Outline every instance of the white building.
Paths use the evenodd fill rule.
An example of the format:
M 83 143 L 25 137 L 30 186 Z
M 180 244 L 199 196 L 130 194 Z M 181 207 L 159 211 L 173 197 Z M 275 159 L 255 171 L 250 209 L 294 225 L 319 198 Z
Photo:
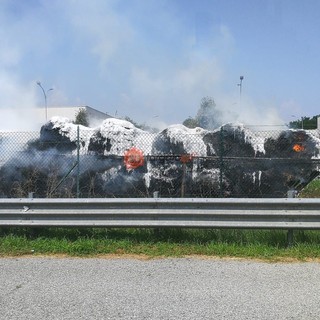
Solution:
M 79 106 L 75 107 L 69 106 L 64 107 L 48 107 L 46 111 L 44 108 L 36 108 L 35 110 L 38 119 L 43 119 L 44 123 L 47 117 L 48 122 L 52 117 L 56 116 L 65 117 L 71 120 L 71 121 L 75 121 L 76 117 L 80 110 L 84 110 L 87 114 L 89 125 L 90 127 L 94 127 L 100 125 L 102 121 L 108 118 L 112 117 L 106 113 L 104 113 L 88 106 Z
M 0 108 L 0 131 L 20 132 L 21 131 L 39 131 L 42 125 L 43 125 L 53 117 L 56 116 L 68 118 L 71 121 L 75 121 L 77 114 L 81 109 L 86 111 L 88 117 L 89 127 L 97 127 L 106 119 L 111 117 L 111 116 L 88 106 L 71 106 L 69 107 L 22 107 Z

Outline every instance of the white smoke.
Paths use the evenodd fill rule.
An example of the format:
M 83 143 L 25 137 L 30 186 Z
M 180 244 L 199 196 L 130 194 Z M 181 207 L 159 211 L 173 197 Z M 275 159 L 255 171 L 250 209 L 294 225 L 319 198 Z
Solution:
M 123 5 L 120 1 L 93 0 L 89 2 L 82 0 L 35 1 L 28 5 L 18 4 L 3 0 L 0 4 L 0 110 L 5 108 L 12 110 L 7 121 L 2 119 L 0 126 L 5 129 L 24 130 L 36 129 L 37 121 L 27 110 L 31 107 L 43 107 L 44 103 L 42 93 L 36 85 L 37 80 L 44 82 L 46 90 L 55 85 L 55 90 L 49 94 L 48 105 L 96 105 L 112 114 L 116 110 L 140 123 L 152 121 L 162 128 L 177 123 L 181 123 L 190 116 L 194 118 L 202 97 L 209 96 L 214 98 L 218 107 L 223 113 L 225 122 L 237 121 L 274 124 L 279 122 L 276 108 L 254 102 L 244 96 L 240 105 L 238 99 L 234 97 L 232 89 L 226 90 L 230 65 L 236 51 L 237 42 L 231 28 L 223 22 L 211 22 L 209 30 L 203 30 L 203 21 L 195 14 L 188 23 L 176 14 L 175 6 L 168 1 L 165 6 L 157 1 L 137 1 Z
M 0 99 L 0 131 L 28 131 L 39 130 L 41 122 L 37 114 L 33 112 L 36 104 L 35 83 L 29 83 L 24 86 L 20 81 L 13 76 L 4 71 L 0 73 L 0 86 L 1 90 Z
M 279 126 L 284 126 L 285 124 L 284 120 L 281 117 L 276 107 L 271 104 L 258 105 L 251 98 L 247 96 L 241 97 L 241 101 L 238 96 L 233 96 L 227 97 L 222 95 L 220 101 L 219 97 L 216 101 L 217 109 L 221 112 L 222 118 L 222 123 L 239 122 L 248 125 L 252 125 L 264 127 L 265 126 L 270 126 L 274 127 Z

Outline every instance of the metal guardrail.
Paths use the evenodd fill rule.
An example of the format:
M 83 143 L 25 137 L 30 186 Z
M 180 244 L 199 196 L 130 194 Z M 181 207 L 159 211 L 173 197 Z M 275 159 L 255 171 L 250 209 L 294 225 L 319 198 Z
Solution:
M 27 199 L 0 199 L 0 227 L 125 227 L 154 228 L 171 227 L 202 228 L 265 229 L 283 229 L 288 230 L 288 242 L 292 244 L 293 230 L 305 230 L 320 229 L 320 199 L 252 199 L 244 198 L 238 199 L 178 198 L 144 198 L 100 199 Z

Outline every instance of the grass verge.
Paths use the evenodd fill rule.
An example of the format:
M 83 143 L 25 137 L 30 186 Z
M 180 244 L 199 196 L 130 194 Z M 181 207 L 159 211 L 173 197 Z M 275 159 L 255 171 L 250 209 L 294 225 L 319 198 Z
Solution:
M 75 229 L 49 228 L 42 228 L 40 229 L 0 229 L 0 256 L 47 255 L 60 255 L 89 257 L 114 254 L 119 255 L 143 255 L 151 258 L 160 257 L 180 257 L 194 255 L 259 259 L 272 261 L 320 259 L 320 233 L 316 231 L 294 231 L 294 246 L 287 248 L 286 231 L 238 230 L 206 230 L 184 229 Z
M 299 197 L 304 198 L 319 198 L 320 196 L 320 179 L 314 179 L 300 192 Z

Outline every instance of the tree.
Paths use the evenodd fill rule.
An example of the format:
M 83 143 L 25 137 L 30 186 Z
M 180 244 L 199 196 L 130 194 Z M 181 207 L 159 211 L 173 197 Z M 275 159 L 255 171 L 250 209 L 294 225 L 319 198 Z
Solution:
M 320 117 L 320 115 L 316 115 L 311 118 L 309 117 L 300 117 L 302 118 L 297 120 L 289 122 L 289 127 L 293 129 L 306 129 L 308 130 L 313 129 L 317 129 L 317 118 Z
M 74 123 L 75 124 L 83 125 L 84 126 L 89 127 L 89 123 L 88 116 L 87 112 L 85 108 L 80 108 L 76 115 L 76 117 Z
M 197 120 L 191 117 L 187 118 L 185 121 L 184 119 L 183 125 L 187 127 L 192 129 L 193 128 L 199 127 L 199 124 Z
M 142 124 L 140 124 L 135 121 L 128 116 L 125 116 L 124 119 L 125 120 L 133 124 L 136 128 L 143 129 L 144 127 L 144 125 Z
M 159 131 L 158 129 L 154 127 L 150 127 L 150 126 L 144 123 L 142 124 L 140 124 L 135 121 L 128 116 L 125 116 L 124 119 L 125 120 L 132 123 L 135 127 L 140 129 L 143 130 L 150 132 L 155 133 Z
M 195 119 L 199 125 L 201 127 L 209 130 L 214 129 L 221 125 L 221 112 L 216 109 L 216 105 L 214 99 L 210 97 L 206 97 L 202 98 L 199 109 L 198 111 Z

